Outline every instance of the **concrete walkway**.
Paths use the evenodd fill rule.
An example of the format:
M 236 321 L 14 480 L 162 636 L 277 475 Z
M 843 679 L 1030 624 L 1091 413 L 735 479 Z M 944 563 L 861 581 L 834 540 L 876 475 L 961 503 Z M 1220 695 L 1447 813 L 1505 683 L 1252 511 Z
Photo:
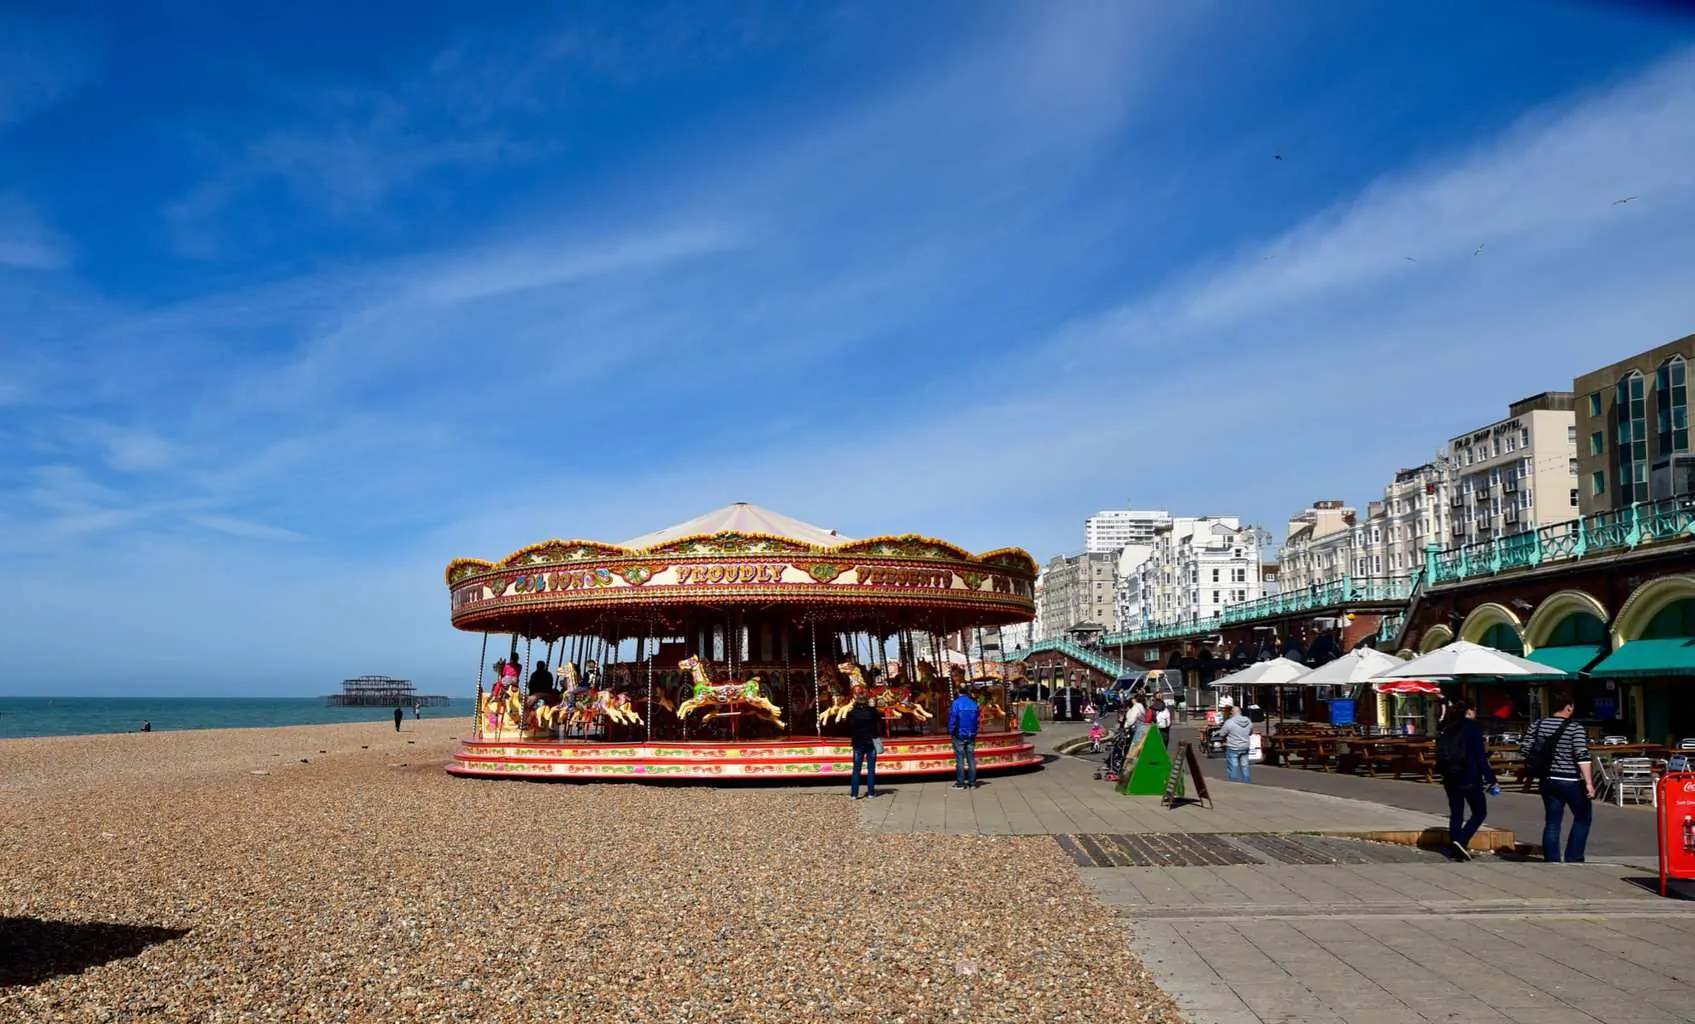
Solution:
M 1446 825 L 1445 801 L 1438 787 L 1256 767 L 1252 787 L 1222 781 L 1222 762 L 1202 760 L 1216 806 L 1163 809 L 1155 797 L 1119 797 L 1082 758 L 1063 757 L 1034 773 L 989 777 L 978 791 L 953 791 L 947 781 L 895 783 L 879 799 L 859 804 L 868 828 L 914 832 L 1055 835 L 1096 897 L 1124 917 L 1137 955 L 1180 1003 L 1190 1024 L 1292 1024 L 1296 1022 L 1524 1022 L 1528 1024 L 1662 1024 L 1695 1020 L 1695 898 L 1663 899 L 1651 892 L 1650 871 L 1598 863 L 1556 866 L 1491 857 L 1460 865 L 1419 850 L 1291 833 L 1356 834 Z M 1618 808 L 1601 809 L 1592 851 L 1611 848 L 1599 841 Z M 1076 729 L 1044 730 L 1038 747 L 1049 749 Z M 1525 837 L 1536 842 L 1541 823 L 1538 799 Z M 1630 838 L 1614 861 L 1635 861 L 1638 841 Z M 1524 814 L 1502 799 L 1499 817 L 1518 823 Z M 1635 835 L 1622 825 L 1613 836 Z

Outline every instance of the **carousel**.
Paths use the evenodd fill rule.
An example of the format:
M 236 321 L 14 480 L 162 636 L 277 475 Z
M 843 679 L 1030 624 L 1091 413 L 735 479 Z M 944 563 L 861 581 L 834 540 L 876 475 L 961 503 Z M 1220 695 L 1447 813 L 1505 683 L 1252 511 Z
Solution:
M 884 736 L 876 771 L 881 777 L 953 773 L 955 763 L 945 721 L 955 693 L 970 692 L 981 705 L 978 772 L 1039 766 L 1042 759 L 1020 731 L 999 666 L 972 661 L 978 630 L 1033 619 L 1036 564 L 1024 550 L 1009 548 L 975 555 L 945 541 L 910 534 L 858 540 L 740 502 L 673 527 L 616 544 L 577 540 L 532 544 L 497 562 L 458 558 L 446 570 L 454 627 L 483 635 L 473 733 L 447 770 L 466 776 L 629 780 L 846 777 L 853 761 L 843 718 L 859 692 L 882 712 Z

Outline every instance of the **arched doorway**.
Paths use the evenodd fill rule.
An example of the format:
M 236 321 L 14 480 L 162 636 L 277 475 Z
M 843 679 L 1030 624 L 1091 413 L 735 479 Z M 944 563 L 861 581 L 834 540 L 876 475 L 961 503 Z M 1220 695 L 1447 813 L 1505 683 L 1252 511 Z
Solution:
M 1452 642 L 1453 638 L 1453 631 L 1445 625 L 1435 625 L 1427 629 L 1421 638 L 1418 649 L 1419 654 L 1430 653 Z
M 1680 574 L 1656 578 L 1636 590 L 1620 609 L 1611 631 L 1613 651 L 1590 671 L 1595 678 L 1623 688 L 1627 705 L 1632 705 L 1642 736 L 1652 742 L 1667 742 L 1695 734 L 1695 702 L 1689 698 L 1691 679 L 1695 677 L 1695 576 Z
M 1512 654 L 1522 656 L 1525 648 L 1522 623 L 1514 612 L 1499 604 L 1491 602 L 1478 606 L 1467 615 L 1460 628 L 1460 638 Z

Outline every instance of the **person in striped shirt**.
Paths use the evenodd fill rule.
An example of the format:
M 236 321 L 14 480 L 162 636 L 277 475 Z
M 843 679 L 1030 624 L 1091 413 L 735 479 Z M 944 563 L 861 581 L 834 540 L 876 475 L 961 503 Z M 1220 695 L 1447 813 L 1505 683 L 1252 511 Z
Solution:
M 1539 781 L 1545 812 L 1543 843 L 1545 861 L 1552 863 L 1561 863 L 1561 836 L 1565 809 L 1571 809 L 1573 824 L 1564 847 L 1564 862 L 1581 864 L 1585 859 L 1585 849 L 1592 822 L 1595 791 L 1592 774 L 1592 761 L 1584 728 L 1574 718 L 1574 700 L 1570 690 L 1555 690 L 1550 697 L 1553 714 L 1536 722 L 1526 733 L 1521 748 L 1528 769 Z

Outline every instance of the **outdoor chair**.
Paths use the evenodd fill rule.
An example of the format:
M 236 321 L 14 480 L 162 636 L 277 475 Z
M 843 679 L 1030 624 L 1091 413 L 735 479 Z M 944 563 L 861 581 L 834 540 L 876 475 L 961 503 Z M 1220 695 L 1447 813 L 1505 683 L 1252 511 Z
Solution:
M 1622 807 L 1622 795 L 1619 791 L 1619 776 L 1610 767 L 1605 759 L 1598 758 L 1592 761 L 1592 776 L 1596 795 L 1595 799 L 1601 802 L 1617 800 Z
M 1657 806 L 1656 782 L 1651 759 L 1644 757 L 1618 758 L 1613 765 L 1617 773 L 1616 791 L 1618 805 L 1622 807 L 1627 797 L 1638 803 L 1642 802 L 1644 794 L 1649 802 Z
M 1681 739 L 1678 744 L 1678 749 L 1683 750 L 1695 750 L 1695 737 Z
M 1610 735 L 1602 737 L 1601 744 L 1607 746 L 1611 746 L 1626 745 L 1629 741 L 1627 737 L 1619 735 Z

